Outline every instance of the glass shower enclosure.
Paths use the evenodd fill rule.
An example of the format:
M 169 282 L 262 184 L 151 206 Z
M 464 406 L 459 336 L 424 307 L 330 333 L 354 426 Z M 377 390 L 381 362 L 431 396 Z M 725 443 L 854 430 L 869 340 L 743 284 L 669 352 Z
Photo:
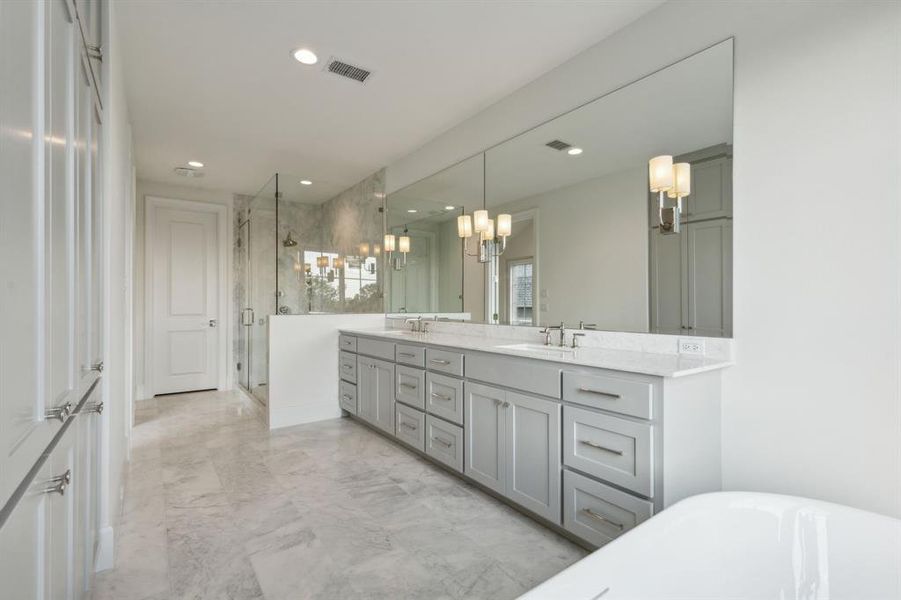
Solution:
M 234 255 L 235 371 L 236 381 L 264 405 L 268 404 L 269 318 L 274 315 L 300 315 L 384 312 L 382 238 L 384 230 L 384 195 L 383 172 L 378 172 L 349 189 L 333 195 L 303 183 L 301 178 L 277 173 L 252 197 L 238 196 L 235 205 Z

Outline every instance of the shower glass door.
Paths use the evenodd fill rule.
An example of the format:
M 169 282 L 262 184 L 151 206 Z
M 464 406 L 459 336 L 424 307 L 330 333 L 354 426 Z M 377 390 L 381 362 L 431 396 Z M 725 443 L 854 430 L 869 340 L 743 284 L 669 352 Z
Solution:
M 276 241 L 274 233 L 276 229 L 276 208 L 277 176 L 273 176 L 251 201 L 248 209 L 247 280 L 246 292 L 249 310 L 245 318 L 248 325 L 243 327 L 247 337 L 247 390 L 263 404 L 268 404 L 268 321 L 270 316 L 276 314 Z

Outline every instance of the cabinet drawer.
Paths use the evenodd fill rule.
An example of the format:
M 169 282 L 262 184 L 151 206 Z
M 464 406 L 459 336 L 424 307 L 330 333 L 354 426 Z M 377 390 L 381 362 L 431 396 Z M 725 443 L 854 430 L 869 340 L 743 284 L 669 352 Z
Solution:
M 341 408 L 355 415 L 357 414 L 357 386 L 342 380 L 339 384 L 339 404 Z
M 563 399 L 566 401 L 646 419 L 652 419 L 652 383 L 633 381 L 597 374 L 587 374 L 563 371 Z
M 395 346 L 393 342 L 374 340 L 366 338 L 358 338 L 357 343 L 357 353 L 366 355 L 394 362 L 395 357 Z
M 339 353 L 339 376 L 341 379 L 355 384 L 357 380 L 357 357 L 353 354 L 343 351 Z
M 462 427 L 451 424 L 431 415 L 426 415 L 426 431 L 425 450 L 427 454 L 459 472 L 463 472 L 463 431 Z
M 425 451 L 425 413 L 401 404 L 396 404 L 396 437 L 400 440 L 410 445 L 420 451 Z
M 603 545 L 653 516 L 653 505 L 649 502 L 638 498 L 573 472 L 564 471 L 563 484 L 563 525 L 566 530 L 587 541 L 598 546 Z
M 638 423 L 614 416 L 597 413 L 574 407 L 564 406 L 564 464 L 591 475 L 649 497 L 653 496 L 653 482 L 652 425 L 644 423 Z
M 459 353 L 427 348 L 426 351 L 426 365 L 429 370 L 436 371 L 462 377 L 463 375 L 463 355 Z
M 426 409 L 429 413 L 461 425 L 463 424 L 463 407 L 464 403 L 463 384 L 462 380 L 434 373 L 428 373 L 426 377 Z
M 561 369 L 554 363 L 524 359 L 502 357 L 478 353 L 467 353 L 466 364 L 466 378 L 500 385 L 555 398 L 560 398 L 560 377 Z
M 425 371 L 409 367 L 398 365 L 396 367 L 395 398 L 398 402 L 402 402 L 421 410 L 425 409 Z
M 420 346 L 414 346 L 397 344 L 395 354 L 397 363 L 401 363 L 422 368 L 425 366 L 425 348 Z
M 352 336 L 341 334 L 339 337 L 339 349 L 344 351 L 355 352 L 357 351 L 357 338 Z

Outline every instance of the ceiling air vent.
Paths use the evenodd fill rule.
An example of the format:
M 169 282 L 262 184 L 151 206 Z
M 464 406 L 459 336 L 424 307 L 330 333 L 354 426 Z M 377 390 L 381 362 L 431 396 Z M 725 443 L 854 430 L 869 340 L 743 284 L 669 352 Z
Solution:
M 571 144 L 556 139 L 546 143 L 546 146 L 556 150 L 561 151 L 565 150 L 571 147 Z
M 185 177 L 200 178 L 204 176 L 204 173 L 194 169 L 185 167 L 176 167 L 173 172 L 177 175 Z
M 371 71 L 350 64 L 333 57 L 327 61 L 325 69 L 329 72 L 340 76 L 354 80 L 361 83 L 365 83 L 372 73 Z

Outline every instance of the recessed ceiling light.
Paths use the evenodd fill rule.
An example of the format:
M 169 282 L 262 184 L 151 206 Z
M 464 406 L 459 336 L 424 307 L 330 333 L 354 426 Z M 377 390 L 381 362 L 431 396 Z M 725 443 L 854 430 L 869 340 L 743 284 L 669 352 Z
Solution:
M 580 155 L 583 151 L 582 149 L 577 147 L 573 147 L 568 150 L 567 153 L 574 156 L 576 155 Z
M 299 62 L 306 65 L 313 65 L 318 62 L 318 58 L 316 54 L 310 50 L 305 48 L 301 48 L 293 51 L 292 53 L 295 59 Z
M 193 161 L 188 161 L 188 165 L 195 168 L 200 168 L 204 167 L 204 163 L 197 161 L 191 160 Z
M 312 181 L 308 180 L 301 180 L 299 183 L 306 186 L 312 185 Z
M 408 209 L 407 212 L 410 213 L 416 213 L 418 212 L 417 209 Z
M 453 210 L 456 208 L 453 206 L 447 205 L 449 206 L 445 206 L 445 210 L 449 210 L 447 211 Z

